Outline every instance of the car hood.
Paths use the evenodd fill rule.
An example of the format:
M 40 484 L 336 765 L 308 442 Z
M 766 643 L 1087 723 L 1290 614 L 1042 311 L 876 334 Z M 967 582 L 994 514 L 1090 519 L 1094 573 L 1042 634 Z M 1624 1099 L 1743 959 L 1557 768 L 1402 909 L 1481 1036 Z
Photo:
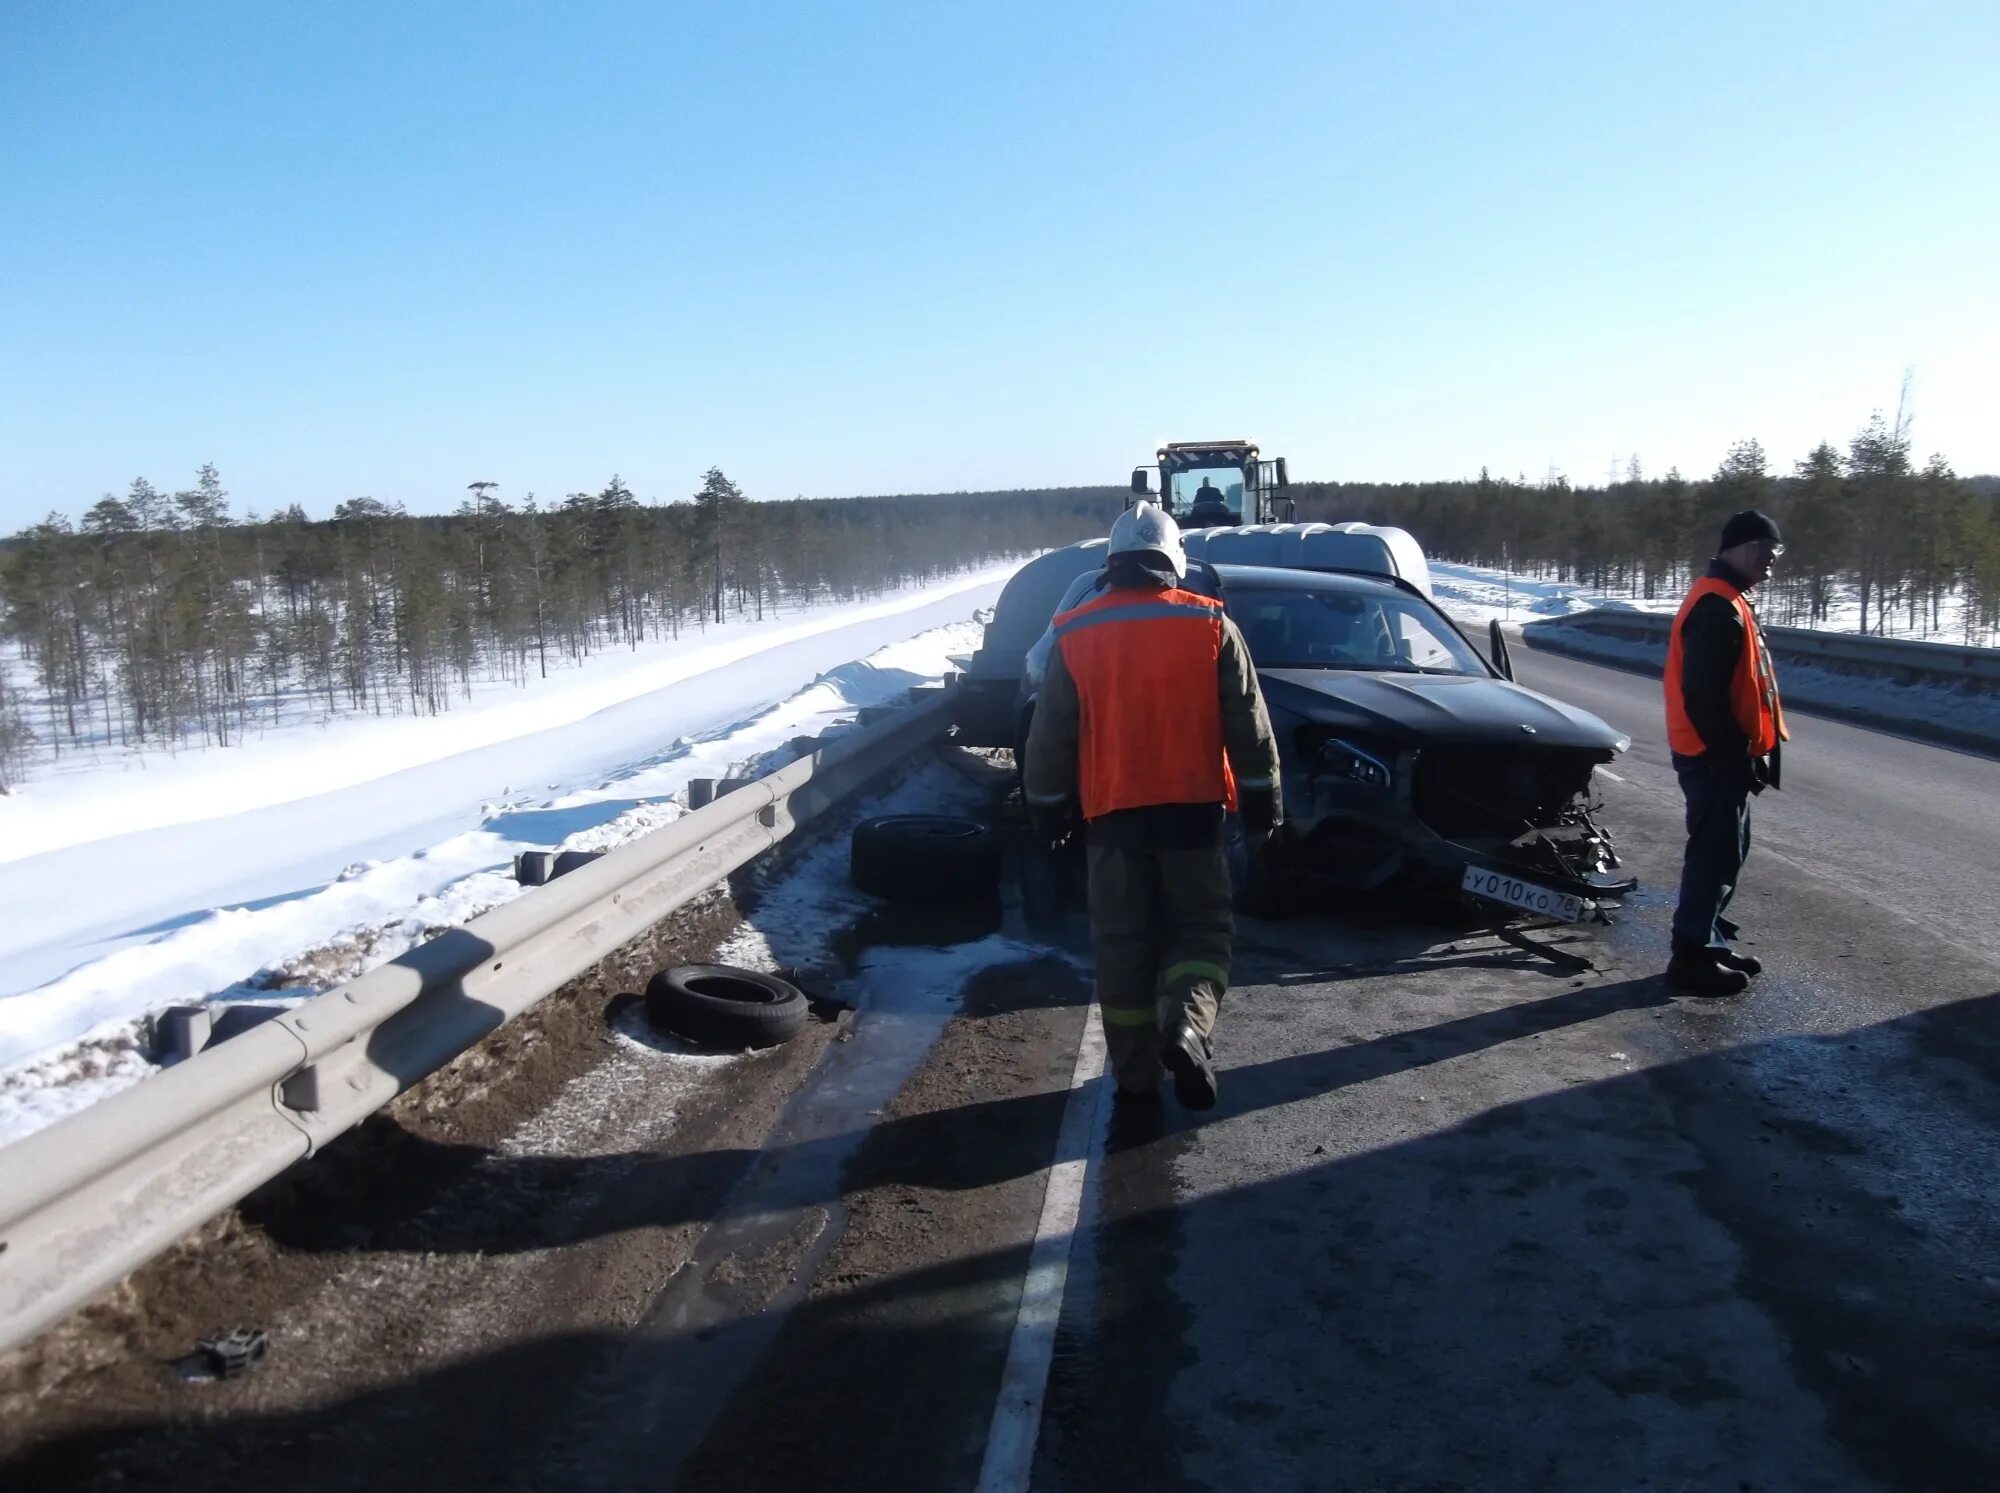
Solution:
M 1268 705 L 1308 721 L 1411 744 L 1534 744 L 1558 747 L 1597 748 L 1622 753 L 1630 739 L 1593 714 L 1504 680 L 1484 677 L 1279 668 L 1258 671 Z

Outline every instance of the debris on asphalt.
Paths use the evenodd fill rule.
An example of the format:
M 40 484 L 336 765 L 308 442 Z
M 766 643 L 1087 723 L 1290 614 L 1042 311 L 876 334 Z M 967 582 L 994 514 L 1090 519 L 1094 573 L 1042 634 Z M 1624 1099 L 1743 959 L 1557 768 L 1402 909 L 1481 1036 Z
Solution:
M 195 1352 L 174 1361 L 173 1368 L 183 1380 L 190 1382 L 211 1382 L 242 1377 L 265 1358 L 269 1345 L 268 1334 L 262 1329 L 239 1328 L 231 1332 L 199 1340 Z

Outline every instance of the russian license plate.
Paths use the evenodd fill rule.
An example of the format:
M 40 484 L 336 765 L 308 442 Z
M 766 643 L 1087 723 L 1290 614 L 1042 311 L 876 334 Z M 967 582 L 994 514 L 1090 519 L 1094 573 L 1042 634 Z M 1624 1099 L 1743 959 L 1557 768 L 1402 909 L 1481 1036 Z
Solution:
M 1478 897 L 1570 923 L 1580 922 L 1584 915 L 1583 899 L 1575 895 L 1556 891 L 1478 866 L 1469 865 L 1465 868 L 1462 884 L 1464 890 Z

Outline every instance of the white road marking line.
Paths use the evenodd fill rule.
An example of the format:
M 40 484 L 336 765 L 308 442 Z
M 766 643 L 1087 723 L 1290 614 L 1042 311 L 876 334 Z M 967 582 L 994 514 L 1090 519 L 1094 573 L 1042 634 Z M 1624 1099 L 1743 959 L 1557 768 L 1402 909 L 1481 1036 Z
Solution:
M 1625 778 L 1600 765 L 1594 769 L 1597 773 L 1612 781 L 1622 783 L 1627 782 Z
M 1019 1308 L 977 1488 L 978 1493 L 1027 1493 L 1073 1244 L 1085 1181 L 1097 1132 L 1096 1107 L 1108 1085 L 1097 1082 L 1103 1075 L 1106 1047 L 1096 1001 L 1089 1003 L 1036 1236 L 1032 1245 Z

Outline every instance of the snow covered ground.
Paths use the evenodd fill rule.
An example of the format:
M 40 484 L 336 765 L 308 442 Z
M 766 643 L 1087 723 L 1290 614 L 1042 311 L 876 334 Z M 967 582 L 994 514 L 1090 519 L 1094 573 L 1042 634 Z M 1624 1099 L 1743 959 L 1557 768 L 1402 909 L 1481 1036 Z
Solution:
M 568 725 L 638 697 L 849 624 L 899 617 L 930 602 L 1003 579 L 1019 566 L 1012 561 L 921 587 L 911 587 L 850 606 L 807 609 L 759 623 L 738 619 L 627 649 L 604 650 L 576 664 L 560 662 L 546 680 L 477 682 L 441 716 L 346 714 L 332 716 L 294 709 L 281 727 L 254 727 L 245 742 L 224 749 L 136 750 L 116 747 L 37 760 L 32 775 L 12 795 L 0 798 L 0 863 L 95 839 L 235 814 L 372 781 L 388 774 Z
M 1462 624 L 1484 628 L 1490 617 L 1520 623 L 1596 609 L 1616 609 L 1671 613 L 1677 610 L 1682 594 L 1650 600 L 1626 594 L 1455 563 L 1431 561 L 1433 588 L 1439 605 Z M 1913 623 L 1906 608 L 1891 608 L 1888 619 L 1888 636 L 1960 644 L 1966 643 L 1963 599 L 1953 594 L 1942 603 L 1935 628 L 1925 612 Z M 1860 628 L 1860 599 L 1851 590 L 1838 598 L 1817 630 L 1858 633 Z M 1784 598 L 1775 596 L 1760 604 L 1760 613 L 1770 625 L 1805 626 L 1805 619 L 1785 615 Z M 1994 639 L 1974 637 L 1974 645 L 1989 645 Z
M 1524 622 L 1602 608 L 1674 612 L 1681 597 L 1651 602 L 1600 592 L 1578 585 L 1511 575 L 1506 572 L 1432 560 L 1430 564 L 1434 597 L 1441 608 L 1461 624 L 1483 629 L 1490 618 Z
M 667 822 L 681 813 L 686 781 L 758 760 L 866 705 L 890 700 L 946 671 L 948 655 L 970 652 L 980 639 L 973 613 L 995 602 L 1012 564 L 889 599 L 665 646 L 644 661 L 566 676 L 564 687 L 427 720 L 359 720 L 277 733 L 249 745 L 136 766 L 114 761 L 95 775 L 74 772 L 0 804 L 0 842 L 34 847 L 0 865 L 0 1110 L 1 1145 L 144 1076 L 138 1037 L 144 1016 L 171 1003 L 315 994 L 519 893 L 508 872 L 513 854 L 526 848 L 605 848 Z
M 1920 683 L 1830 667 L 1796 657 L 1781 657 L 1779 680 L 1787 707 L 1814 709 L 1845 719 L 1924 739 L 1989 751 L 2000 749 L 2000 694 L 1982 687 L 1979 681 L 1940 678 Z M 1535 646 L 1598 662 L 1660 674 L 1665 665 L 1665 641 L 1612 634 L 1558 623 L 1553 628 L 1537 627 L 1528 634 Z

